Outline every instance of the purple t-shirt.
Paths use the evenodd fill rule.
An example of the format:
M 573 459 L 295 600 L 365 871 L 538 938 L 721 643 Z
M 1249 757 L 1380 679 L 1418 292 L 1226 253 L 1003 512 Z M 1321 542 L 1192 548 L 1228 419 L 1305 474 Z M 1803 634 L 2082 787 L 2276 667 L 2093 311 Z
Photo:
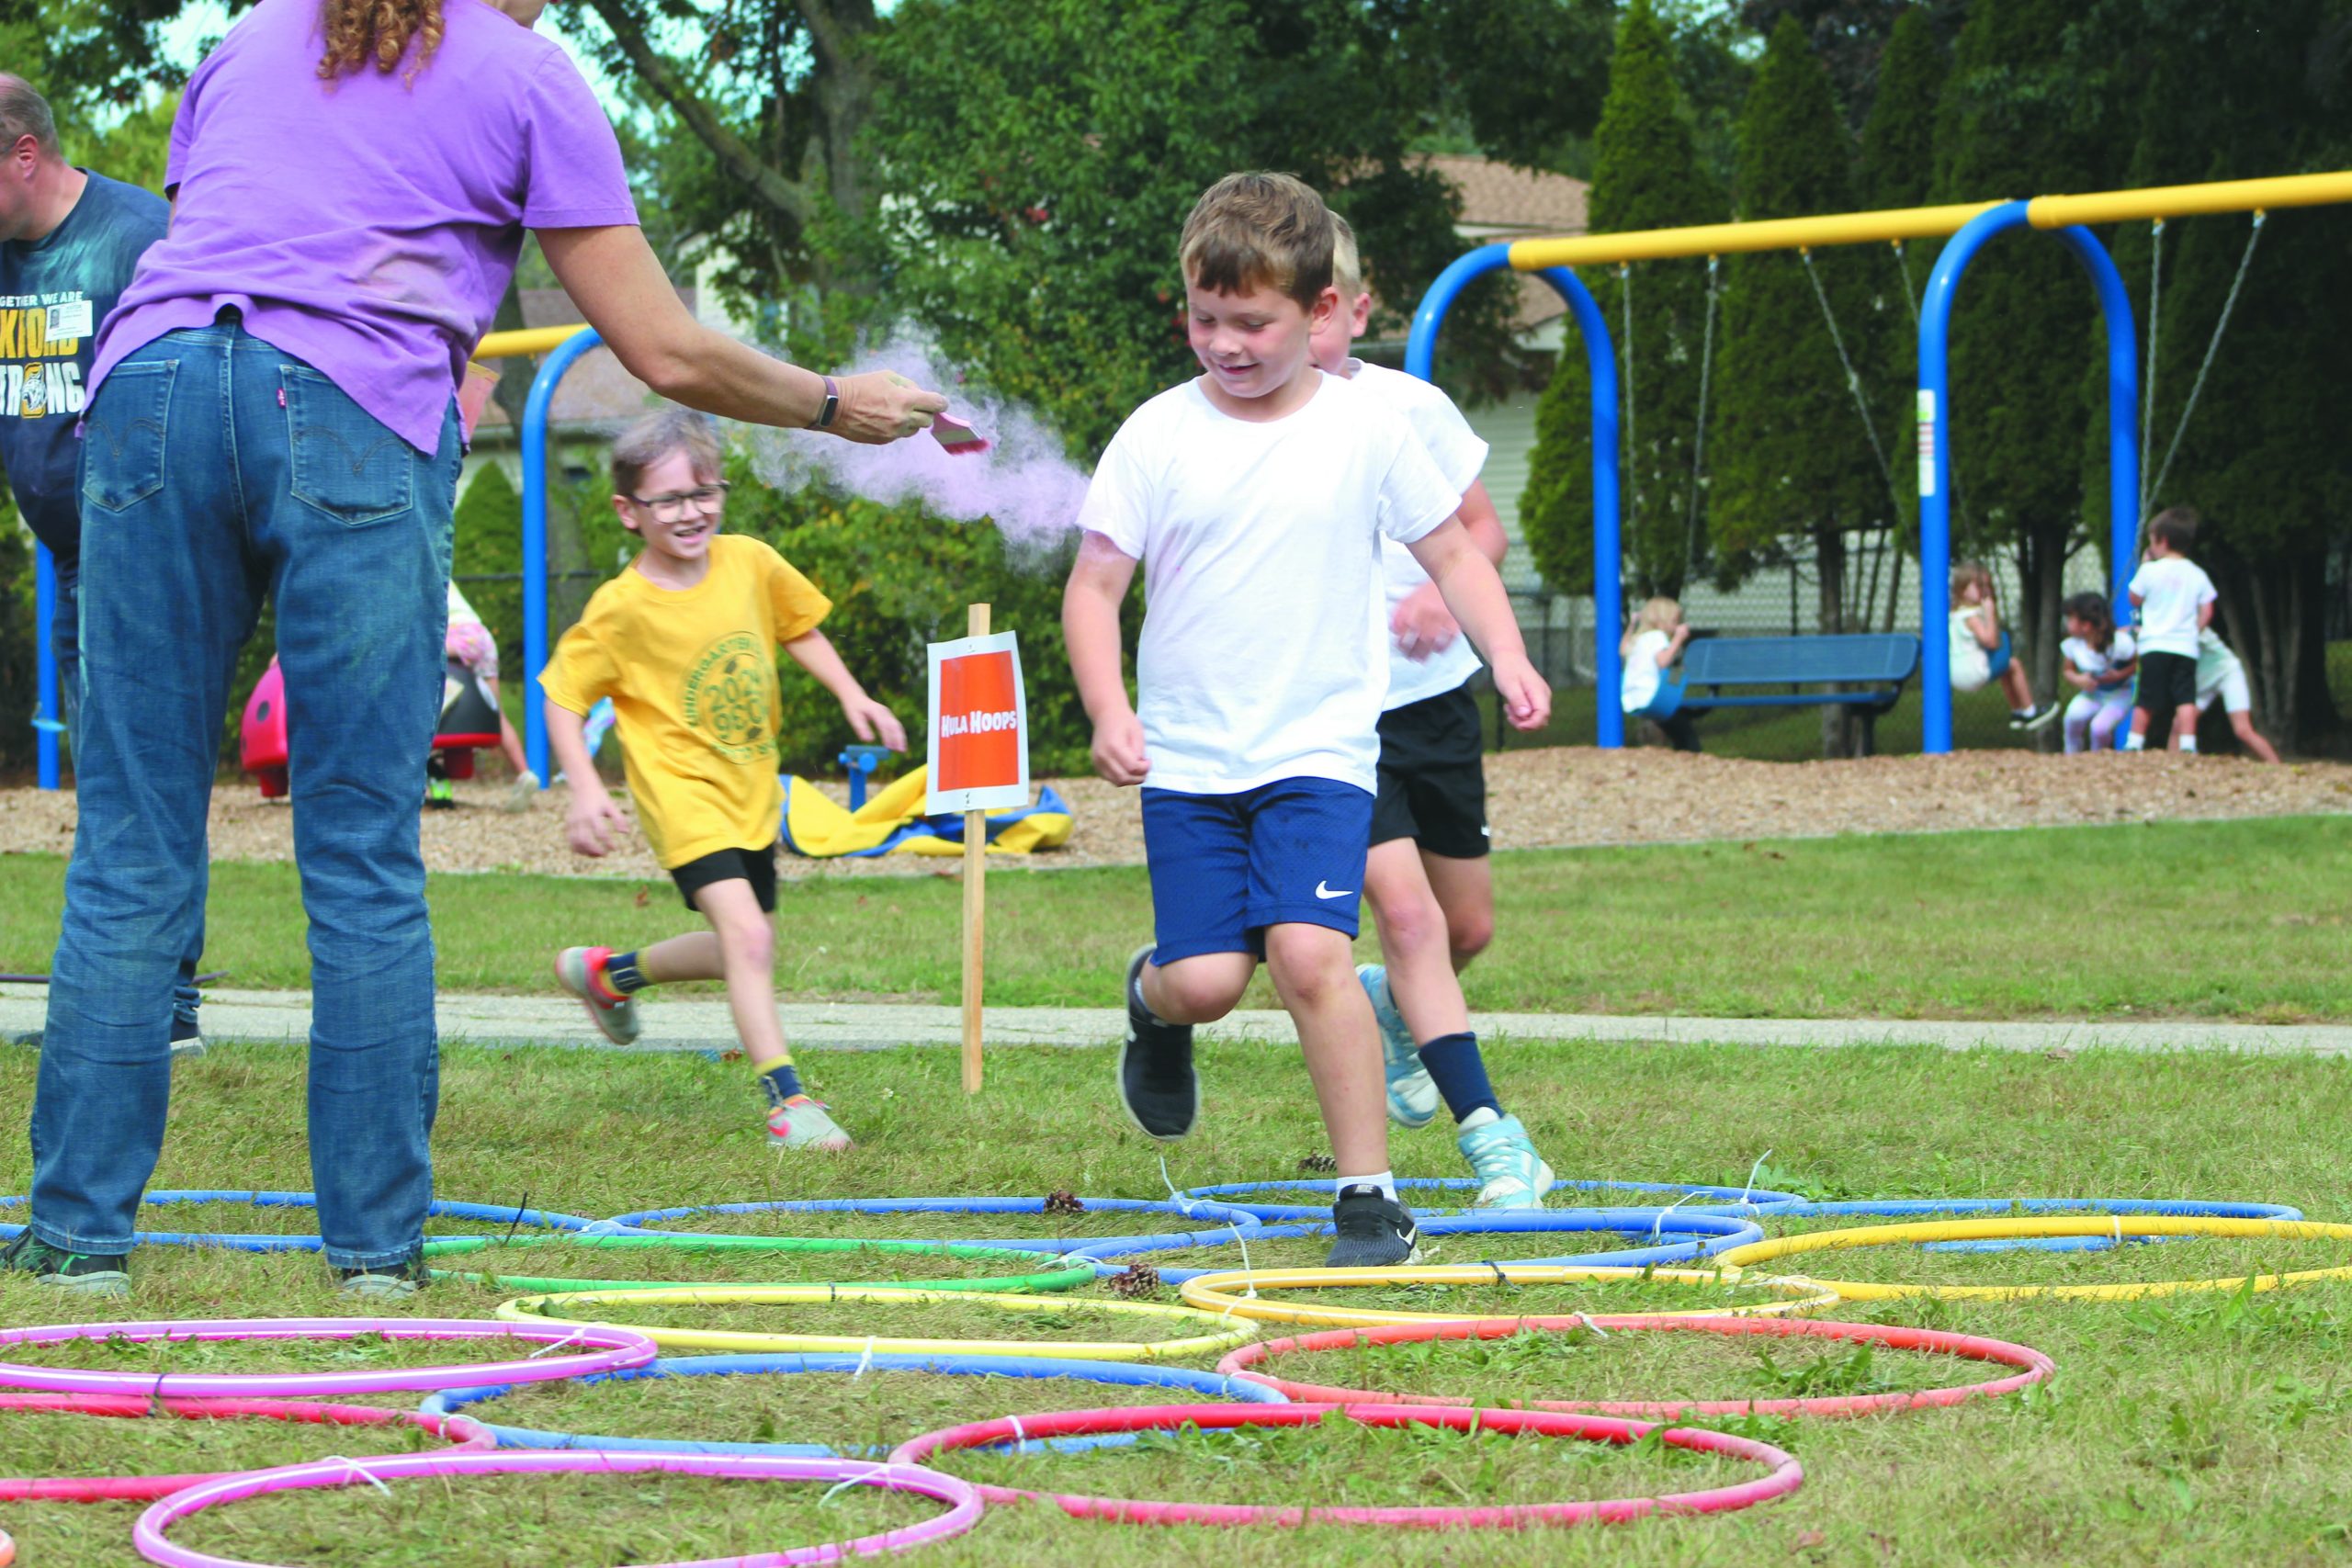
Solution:
M 368 67 L 329 83 L 316 74 L 323 46 L 319 0 L 261 0 L 201 64 L 186 88 L 174 129 L 165 185 L 177 201 L 168 235 L 151 248 L 101 332 L 91 390 L 116 363 L 170 331 L 209 324 L 222 307 L 236 306 L 247 332 L 311 364 L 411 446 L 431 454 L 469 353 L 489 328 L 517 262 L 524 230 L 636 224 L 617 141 L 598 102 L 563 50 L 480 0 L 445 0 L 445 34 L 430 62 L 408 83 L 413 57 L 389 74 Z

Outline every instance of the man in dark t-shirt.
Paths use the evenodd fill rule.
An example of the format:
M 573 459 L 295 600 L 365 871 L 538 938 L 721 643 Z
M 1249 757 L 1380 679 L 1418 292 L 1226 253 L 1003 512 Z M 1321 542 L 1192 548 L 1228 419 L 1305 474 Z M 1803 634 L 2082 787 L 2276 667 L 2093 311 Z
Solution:
M 78 725 L 80 691 L 78 432 L 98 329 L 134 275 L 141 254 L 166 231 L 169 204 L 152 192 L 74 167 L 63 160 L 49 105 L 24 79 L 0 72 L 0 460 L 19 513 L 54 558 L 59 592 L 52 642 L 70 738 Z M 175 1054 L 200 1052 L 193 951 L 184 959 L 172 1035 Z

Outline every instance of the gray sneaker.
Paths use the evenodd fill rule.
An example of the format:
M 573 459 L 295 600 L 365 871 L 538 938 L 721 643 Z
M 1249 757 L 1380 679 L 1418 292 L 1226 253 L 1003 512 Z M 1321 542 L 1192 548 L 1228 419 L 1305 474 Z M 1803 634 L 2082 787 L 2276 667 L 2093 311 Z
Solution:
M 208 1049 L 198 1021 L 192 1018 L 183 1019 L 175 1015 L 171 1028 L 170 1047 L 172 1057 L 175 1060 L 204 1055 Z
M 39 1241 L 28 1228 L 0 1250 L 0 1272 L 28 1274 L 40 1286 L 84 1297 L 121 1297 L 130 1293 L 130 1276 L 125 1257 L 118 1256 L 69 1253 Z
M 592 957 L 610 951 L 580 946 L 564 949 L 556 959 L 555 973 L 562 987 L 580 999 L 594 1022 L 610 1042 L 618 1045 L 633 1044 L 639 1036 L 640 1027 L 635 998 L 624 995 L 618 1001 L 608 1001 L 592 984 Z

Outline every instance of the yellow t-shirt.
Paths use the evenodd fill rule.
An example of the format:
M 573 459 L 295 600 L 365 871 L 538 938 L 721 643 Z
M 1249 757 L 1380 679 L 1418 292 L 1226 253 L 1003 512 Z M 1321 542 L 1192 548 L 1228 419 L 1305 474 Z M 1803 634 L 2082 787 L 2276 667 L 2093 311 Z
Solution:
M 564 636 L 540 679 L 548 701 L 584 716 L 601 696 L 612 699 L 638 819 L 665 870 L 727 848 L 763 849 L 778 837 L 782 800 L 779 780 L 777 647 L 816 628 L 831 603 L 768 545 L 747 536 L 720 535 L 711 539 L 708 570 L 702 582 L 684 592 L 663 589 L 632 568 L 596 591 L 580 621 Z

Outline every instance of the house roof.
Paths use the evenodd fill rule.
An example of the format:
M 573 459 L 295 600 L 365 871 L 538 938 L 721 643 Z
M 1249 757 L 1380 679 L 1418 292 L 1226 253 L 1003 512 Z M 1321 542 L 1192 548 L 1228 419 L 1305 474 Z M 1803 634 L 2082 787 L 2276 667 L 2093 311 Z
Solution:
M 609 348 L 597 347 L 578 360 L 558 386 L 550 411 L 551 423 L 560 431 L 613 434 L 657 400 L 648 387 L 623 368 Z M 521 289 L 522 312 L 526 329 L 580 323 L 583 315 L 560 288 Z M 514 439 L 512 425 L 503 408 L 494 400 L 483 411 L 478 432 L 497 443 Z M 491 367 L 504 375 L 527 377 L 534 372 L 530 362 L 512 359 L 496 362 Z M 696 311 L 697 299 L 694 289 L 678 291 L 689 312 Z
M 1427 154 L 1417 160 L 1419 165 L 1442 175 L 1458 192 L 1462 209 L 1455 231 L 1465 241 L 1486 242 L 1584 233 L 1588 224 L 1589 182 L 1551 172 L 1532 172 L 1475 154 Z M 1566 313 L 1565 304 L 1549 286 L 1533 276 L 1520 276 L 1514 327 L 1523 336 L 1536 332 Z

